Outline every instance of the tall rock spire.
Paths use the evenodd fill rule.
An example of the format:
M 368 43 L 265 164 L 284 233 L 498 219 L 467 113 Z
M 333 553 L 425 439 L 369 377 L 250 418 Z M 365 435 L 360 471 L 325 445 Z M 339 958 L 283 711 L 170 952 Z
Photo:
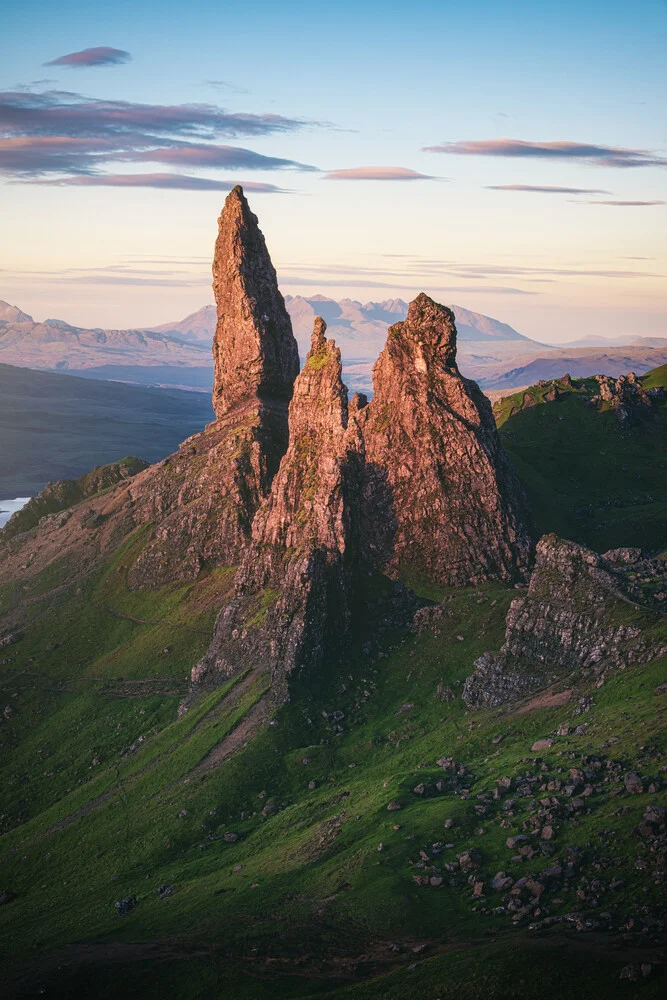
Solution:
M 150 471 L 134 489 L 136 519 L 153 522 L 153 534 L 133 567 L 129 578 L 134 586 L 157 586 L 171 580 L 195 577 L 205 566 L 239 563 L 250 540 L 253 517 L 268 492 L 288 443 L 288 407 L 299 366 L 297 345 L 264 238 L 239 186 L 230 192 L 220 217 L 213 267 L 218 319 L 213 348 L 215 367 L 213 402 L 217 419 L 205 431 L 183 443 L 177 453 Z
M 228 196 L 221 214 L 213 264 L 213 284 L 218 316 L 213 346 L 214 366 L 213 406 L 219 420 L 240 403 L 255 397 L 269 404 L 273 401 L 287 403 L 291 397 L 293 384 L 299 369 L 298 349 L 283 297 L 278 288 L 276 273 L 255 215 L 251 212 L 241 187 L 236 185 Z
M 393 576 L 403 568 L 434 582 L 460 585 L 490 578 L 511 579 L 521 574 L 528 564 L 530 548 L 527 509 L 522 490 L 499 443 L 490 404 L 475 382 L 462 378 L 456 364 L 456 330 L 453 312 L 421 293 L 410 305 L 407 319 L 389 328 L 387 343 L 373 370 L 374 398 L 361 414 L 366 454 L 366 536 L 376 567 Z

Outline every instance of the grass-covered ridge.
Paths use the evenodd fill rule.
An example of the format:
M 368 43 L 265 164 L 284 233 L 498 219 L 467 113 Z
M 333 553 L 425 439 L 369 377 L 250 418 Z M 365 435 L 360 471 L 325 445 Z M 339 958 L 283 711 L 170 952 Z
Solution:
M 625 545 L 660 551 L 667 547 L 667 465 L 665 451 L 667 436 L 667 393 L 647 406 L 637 405 L 623 422 L 607 401 L 591 406 L 590 399 L 599 392 L 598 382 L 592 378 L 548 381 L 501 399 L 494 408 L 501 441 L 525 487 L 536 519 L 539 534 L 551 531 L 600 551 Z M 667 366 L 663 366 L 638 379 L 643 390 L 667 389 Z

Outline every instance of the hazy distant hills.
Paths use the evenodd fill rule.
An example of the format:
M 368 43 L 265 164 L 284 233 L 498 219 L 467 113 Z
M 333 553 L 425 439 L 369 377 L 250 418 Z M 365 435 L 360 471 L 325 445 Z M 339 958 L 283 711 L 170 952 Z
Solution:
M 182 440 L 199 431 L 214 418 L 209 395 L 158 389 L 102 381 L 93 383 L 80 378 L 0 364 L 0 499 L 35 495 L 49 480 L 77 477 L 97 465 L 113 462 L 133 453 L 151 462 L 157 461 L 174 451 Z
M 210 361 L 210 345 L 190 343 L 177 336 L 154 331 L 137 329 L 121 330 L 76 327 L 62 320 L 52 318 L 39 323 L 16 307 L 0 300 L 0 362 L 40 369 L 61 370 L 88 368 L 103 364 L 118 364 L 149 365 L 153 364 L 184 365 L 208 365 Z
M 183 319 L 147 329 L 112 330 L 76 327 L 62 320 L 50 319 L 38 323 L 16 306 L 0 301 L 0 362 L 36 369 L 77 373 L 84 377 L 209 392 L 212 385 L 211 345 L 216 322 L 215 306 L 207 305 Z M 625 343 L 613 338 L 586 337 L 557 348 L 528 338 L 497 319 L 454 305 L 459 339 L 458 361 L 463 374 L 479 381 L 485 389 L 511 389 L 544 378 L 558 377 L 566 372 L 583 377 L 596 373 L 619 374 L 634 370 L 638 375 L 667 362 L 667 339 L 629 336 Z M 408 304 L 399 298 L 363 303 L 347 298 L 338 301 L 322 295 L 285 297 L 302 357 L 307 353 L 315 315 L 322 315 L 328 324 L 328 335 L 334 338 L 342 351 L 346 382 L 351 390 L 370 390 L 372 364 L 385 343 L 387 327 L 406 318 Z
M 541 380 L 558 378 L 567 372 L 573 377 L 584 378 L 596 373 L 617 377 L 632 371 L 640 376 L 667 362 L 667 341 L 663 341 L 664 346 L 659 348 L 630 345 L 595 351 L 589 349 L 569 350 L 562 349 L 543 357 L 536 358 L 524 365 L 509 370 L 503 374 L 479 379 L 480 386 L 484 389 L 500 390 L 533 384 Z
M 168 323 L 150 328 L 152 332 L 163 333 L 186 342 L 191 342 L 203 345 L 210 349 L 217 319 L 215 306 L 207 305 L 180 321 Z

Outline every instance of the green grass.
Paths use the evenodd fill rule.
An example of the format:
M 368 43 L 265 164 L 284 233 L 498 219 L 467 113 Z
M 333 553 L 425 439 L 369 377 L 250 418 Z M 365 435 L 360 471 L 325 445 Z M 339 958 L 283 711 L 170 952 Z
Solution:
M 594 379 L 574 379 L 571 388 L 559 381 L 560 398 L 551 402 L 544 400 L 553 385 L 535 386 L 526 391 L 536 400 L 536 405 L 522 410 L 523 391 L 501 400 L 494 409 L 501 440 L 525 486 L 540 534 L 550 531 L 601 551 L 627 544 L 653 550 L 667 546 L 667 463 L 664 456 L 667 437 L 667 405 L 665 400 L 650 407 L 638 407 L 640 415 L 624 425 L 610 408 L 597 409 L 586 402 L 599 388 Z M 641 378 L 643 388 L 667 387 L 666 365 Z
M 62 661 L 53 673 L 42 663 L 40 681 L 13 673 L 17 709 L 2 733 L 15 741 L 9 758 L 25 783 L 8 786 L 23 808 L 12 815 L 12 829 L 0 841 L 5 885 L 17 894 L 0 912 L 4 944 L 19 960 L 73 942 L 177 942 L 212 950 L 207 959 L 190 955 L 165 962 L 140 961 L 120 967 L 150 996 L 168 988 L 174 996 L 223 996 L 235 980 L 235 996 L 535 996 L 512 948 L 517 934 L 506 916 L 480 916 L 465 878 L 437 889 L 417 885 L 412 878 L 421 850 L 452 837 L 455 847 L 434 858 L 437 864 L 474 845 L 482 854 L 484 880 L 500 869 L 516 876 L 552 864 L 551 857 L 520 864 L 510 862 L 504 838 L 520 830 L 529 803 L 520 804 L 509 832 L 499 826 L 502 812 L 483 818 L 484 836 L 473 807 L 499 776 L 519 774 L 531 764 L 533 741 L 553 731 L 572 711 L 576 697 L 567 708 L 532 711 L 521 715 L 499 710 L 468 715 L 458 696 L 473 660 L 502 641 L 504 616 L 515 592 L 497 585 L 446 591 L 446 615 L 433 629 L 415 637 L 385 633 L 381 651 L 384 655 L 353 654 L 320 677 L 301 680 L 289 704 L 221 769 L 192 773 L 218 743 L 232 731 L 267 689 L 260 676 L 236 702 L 233 680 L 178 719 L 175 696 L 104 697 L 89 674 L 97 659 L 67 675 Z M 586 734 L 560 739 L 547 755 L 548 772 L 570 765 L 570 754 L 603 753 L 654 773 L 665 759 L 653 690 L 664 674 L 664 664 L 621 672 L 595 694 Z M 633 867 L 637 839 L 631 835 L 650 796 L 619 797 L 597 805 L 591 816 L 559 831 L 554 842 L 559 855 L 566 845 L 596 841 L 598 830 L 614 826 L 618 836 L 612 854 L 629 887 L 619 900 L 632 913 L 635 885 L 646 882 Z M 138 593 L 124 591 L 117 570 L 122 554 L 90 585 L 90 596 L 105 595 L 127 610 L 131 601 L 143 614 L 183 615 L 193 592 Z M 436 781 L 439 756 L 455 756 L 474 774 L 471 799 L 448 793 L 424 800 L 411 790 L 420 782 Z M 595 995 L 594 988 L 613 990 L 620 966 L 587 957 L 592 964 L 589 994 L 575 994 L 580 959 L 576 956 L 560 996 Z M 115 979 L 102 957 L 100 968 L 61 973 L 63 991 L 93 983 L 98 996 L 110 996 Z M 114 644 L 117 675 L 140 679 L 136 641 L 112 629 L 104 643 Z M 551 975 L 557 968 L 559 951 L 535 948 L 533 961 Z M 135 893 L 140 903 L 126 918 L 116 918 L 113 901 Z M 157 885 L 173 884 L 177 890 L 166 902 L 156 898 Z M 575 909 L 574 886 L 555 913 Z M 266 819 L 260 811 L 270 798 L 280 810 Z M 190 632 L 190 664 L 196 660 L 199 639 Z M 143 679 L 155 677 L 155 665 L 146 657 Z M 428 940 L 428 951 L 415 957 L 411 948 Z M 655 900 L 658 887 L 642 895 L 642 906 Z M 399 812 L 386 812 L 393 798 L 403 805 Z M 598 748 L 616 733 L 618 741 L 603 751 Z M 620 818 L 612 815 L 621 803 L 629 809 Z M 443 702 L 443 685 L 457 697 Z M 232 830 L 240 839 L 224 841 L 224 833 Z M 67 680 L 67 690 L 45 691 Z M 402 950 L 395 955 L 387 950 L 392 941 Z M 499 745 L 490 742 L 499 733 L 507 734 Z M 463 949 L 437 954 L 440 946 Z M 442 820 L 455 820 L 450 834 Z

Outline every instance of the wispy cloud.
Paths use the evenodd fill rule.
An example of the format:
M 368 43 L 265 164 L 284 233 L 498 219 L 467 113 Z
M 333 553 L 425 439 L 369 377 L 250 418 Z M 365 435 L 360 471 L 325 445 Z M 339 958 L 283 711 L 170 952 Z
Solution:
M 85 187 L 90 186 L 117 187 L 121 188 L 136 187 L 167 189 L 210 191 L 230 191 L 239 181 L 221 181 L 209 178 L 179 174 L 163 173 L 143 173 L 141 174 L 102 174 L 90 175 L 84 174 L 67 177 L 51 178 L 32 181 L 38 184 Z M 271 184 L 252 182 L 242 182 L 244 190 L 259 193 L 280 193 L 283 189 Z
M 385 288 L 403 292 L 407 290 L 416 293 L 423 285 L 427 285 L 431 293 L 445 293 L 462 292 L 501 295 L 535 295 L 540 293 L 531 290 L 527 290 L 505 286 L 476 285 L 448 285 L 440 286 L 431 284 L 427 281 L 420 282 L 417 278 L 409 282 L 397 280 L 389 281 L 378 279 L 354 277 L 312 277 L 306 274 L 288 274 L 279 269 L 279 278 L 281 286 L 292 287 L 334 287 Z
M 559 194 L 606 194 L 611 193 L 606 190 L 555 186 L 544 186 L 520 184 L 510 184 L 506 185 L 486 185 L 487 189 L 492 190 L 536 193 Z
M 204 167 L 214 169 L 311 170 L 315 167 L 284 158 L 267 156 L 245 148 L 219 144 L 215 140 L 243 135 L 253 137 L 294 132 L 320 124 L 274 114 L 232 113 L 212 104 L 158 105 L 87 98 L 75 93 L 51 90 L 39 93 L 16 90 L 0 93 L 0 171 L 26 179 L 48 174 L 77 174 L 96 175 L 111 162 L 156 162 L 193 168 Z
M 645 207 L 665 205 L 667 203 L 663 200 L 652 200 L 648 201 L 640 200 L 591 200 L 584 202 L 576 202 L 580 204 L 597 205 L 624 207 Z
M 328 172 L 324 178 L 330 180 L 340 180 L 403 181 L 433 179 L 430 175 L 426 175 L 407 168 L 387 166 L 364 166 L 360 167 L 340 169 Z
M 170 147 L 122 153 L 117 156 L 118 160 L 137 162 L 159 162 L 179 166 L 237 169 L 273 170 L 290 169 L 309 171 L 318 171 L 316 167 L 287 159 L 267 156 L 245 148 L 225 145 L 199 144 L 188 143 Z
M 216 89 L 242 94 L 247 94 L 251 93 L 248 89 L 240 87 L 227 81 L 210 79 L 203 81 L 202 86 L 207 86 Z
M 590 165 L 602 165 L 626 168 L 636 167 L 667 166 L 667 158 L 650 150 L 600 145 L 567 141 L 531 142 L 507 138 L 450 142 L 432 146 L 423 147 L 423 151 L 428 152 L 468 156 L 480 156 L 568 160 L 581 162 Z
M 119 65 L 128 62 L 132 58 L 130 53 L 124 50 L 104 46 L 85 49 L 64 55 L 42 65 L 49 66 L 61 66 L 71 68 L 82 68 Z

